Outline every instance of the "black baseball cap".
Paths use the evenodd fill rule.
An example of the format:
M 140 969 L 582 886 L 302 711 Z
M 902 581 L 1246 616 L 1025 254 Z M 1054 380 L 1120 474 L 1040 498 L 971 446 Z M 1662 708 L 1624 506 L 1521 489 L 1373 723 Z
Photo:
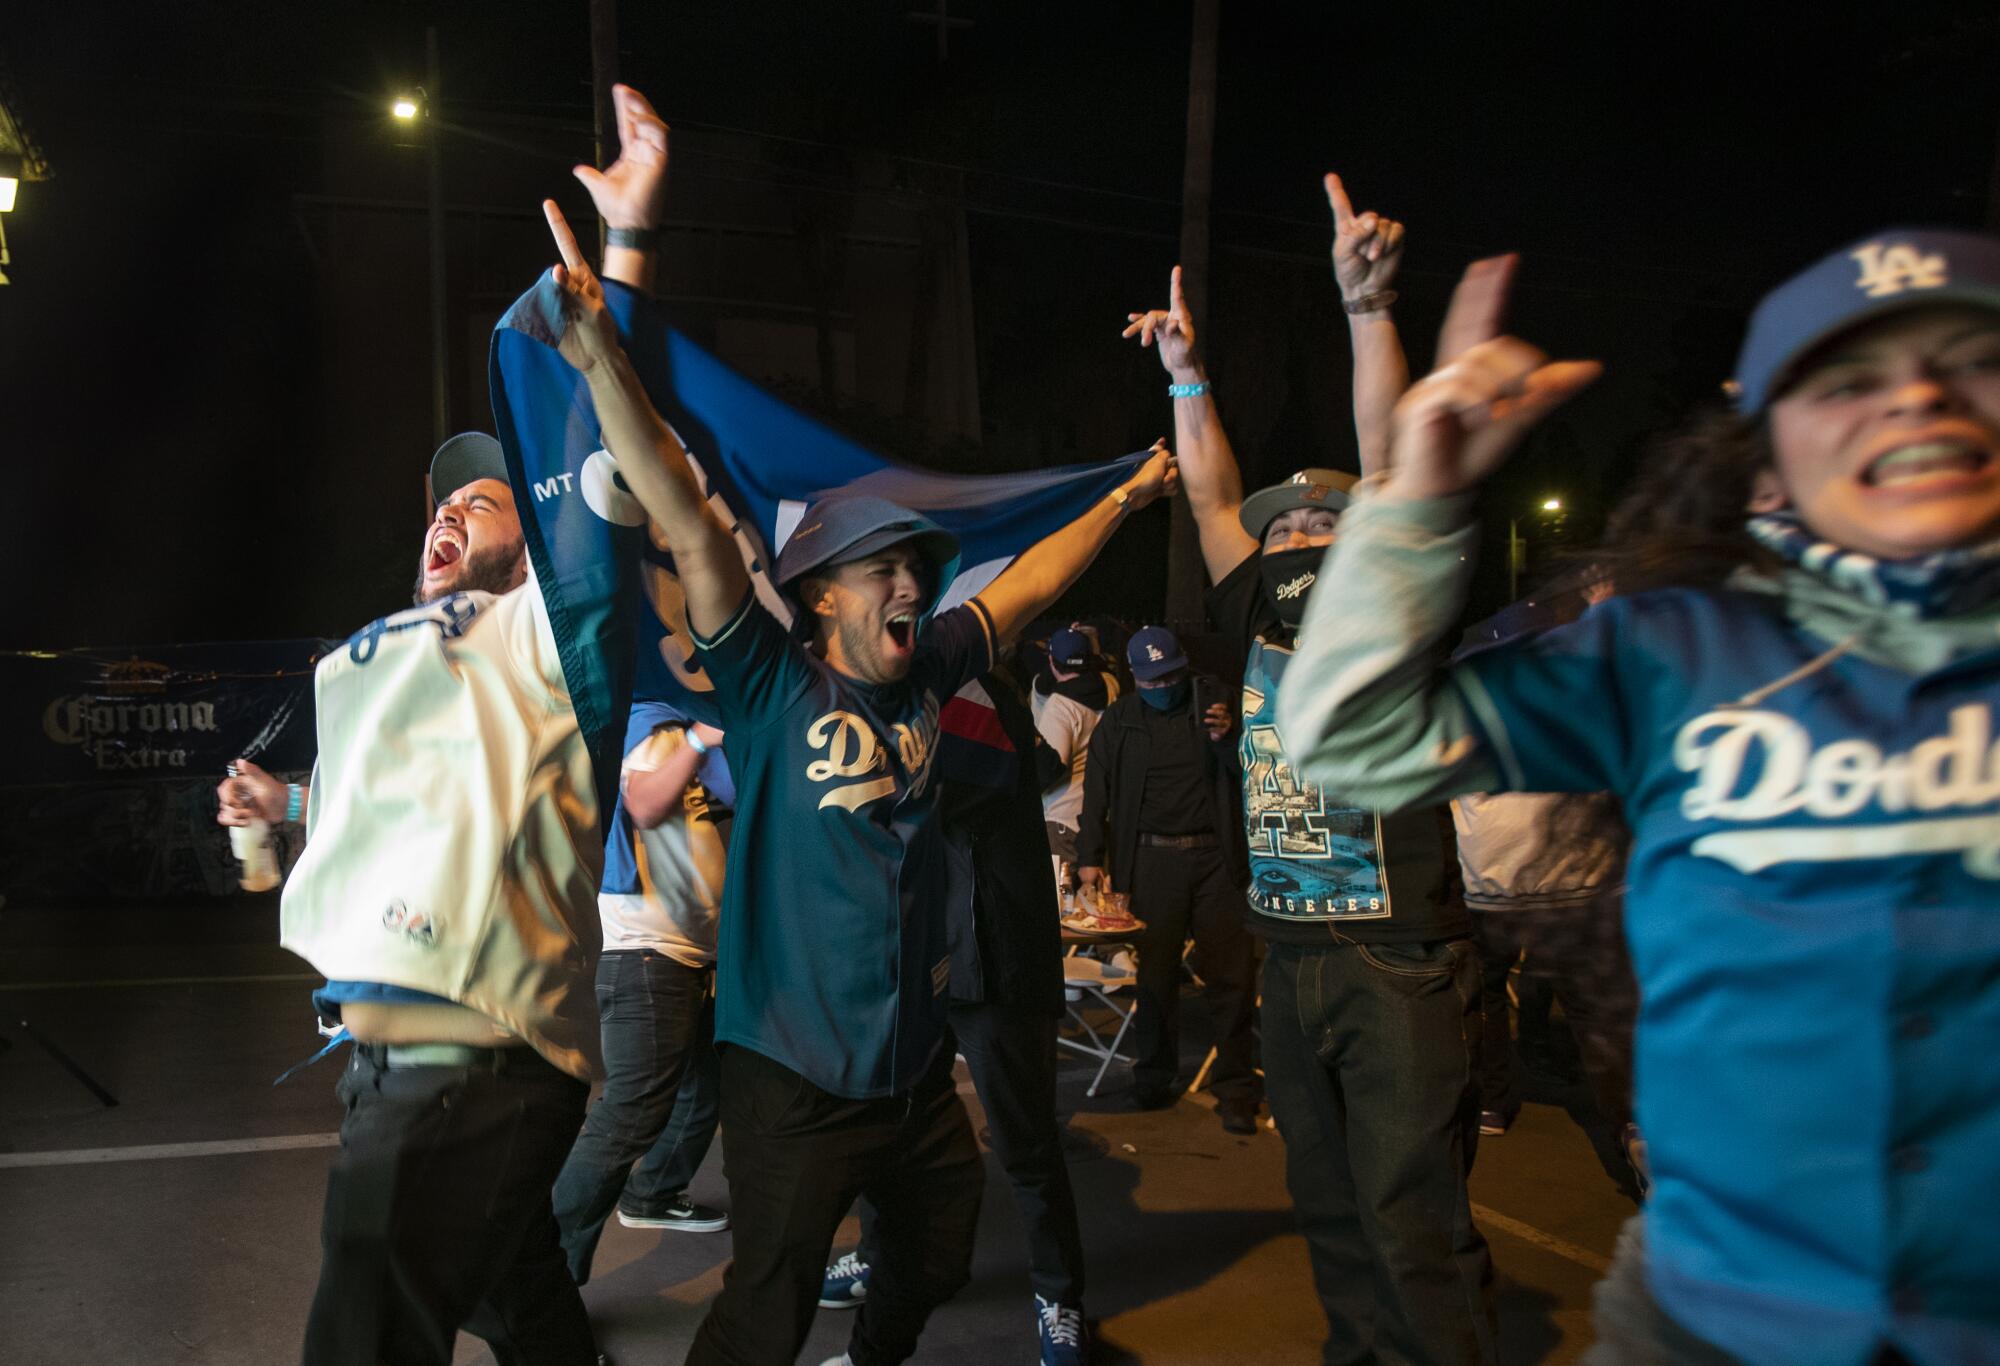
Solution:
M 493 479 L 505 483 L 508 476 L 503 448 L 496 437 L 477 431 L 457 434 L 447 439 L 434 453 L 430 467 L 430 482 L 433 501 L 442 502 L 459 489 L 480 479 Z

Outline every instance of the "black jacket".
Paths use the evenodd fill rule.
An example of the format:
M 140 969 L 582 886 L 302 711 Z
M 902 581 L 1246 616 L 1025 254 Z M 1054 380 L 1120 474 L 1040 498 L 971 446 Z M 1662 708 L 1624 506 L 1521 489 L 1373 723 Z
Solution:
M 1106 868 L 1114 888 L 1129 888 L 1139 835 L 1138 818 L 1151 749 L 1143 702 L 1136 690 L 1107 707 L 1090 739 L 1077 847 L 1079 865 Z M 1249 876 L 1247 847 L 1242 816 L 1240 777 L 1233 732 L 1210 742 L 1200 714 L 1209 703 L 1224 696 L 1220 684 L 1204 675 L 1197 675 L 1193 698 L 1187 709 L 1187 722 L 1197 730 L 1205 757 L 1212 818 L 1226 864 L 1238 884 L 1247 887 Z
M 1063 1002 L 1059 909 L 1033 754 L 1037 733 L 1027 704 L 1009 677 L 996 670 L 981 679 L 1016 755 L 1015 782 L 1006 790 L 946 782 L 939 797 L 954 882 L 968 874 L 972 884 L 972 942 L 953 944 L 951 998 L 1062 1014 Z

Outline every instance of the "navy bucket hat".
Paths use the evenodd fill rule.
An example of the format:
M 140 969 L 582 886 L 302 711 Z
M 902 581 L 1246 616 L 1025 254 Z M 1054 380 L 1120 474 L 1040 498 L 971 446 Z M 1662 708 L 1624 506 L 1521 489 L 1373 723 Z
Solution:
M 1827 256 L 1766 294 L 1754 311 L 1730 387 L 1737 409 L 1747 416 L 1761 413 L 1782 390 L 1799 361 L 1820 345 L 1860 323 L 1894 311 L 1938 303 L 1967 303 L 2000 311 L 2000 238 L 1962 230 L 1901 228 L 1882 231 Z
M 814 571 L 856 561 L 885 548 L 906 541 L 915 541 L 918 553 L 933 571 L 935 580 L 925 610 L 933 608 L 958 573 L 959 546 L 953 535 L 923 515 L 877 496 L 835 492 L 811 504 L 777 557 L 776 576 L 779 589 L 791 594 L 796 581 Z

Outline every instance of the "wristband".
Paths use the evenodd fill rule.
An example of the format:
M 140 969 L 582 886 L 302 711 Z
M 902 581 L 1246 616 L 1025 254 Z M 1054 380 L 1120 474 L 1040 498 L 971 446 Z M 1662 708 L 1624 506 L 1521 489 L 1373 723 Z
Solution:
M 685 743 L 699 755 L 707 755 L 710 751 L 710 746 L 697 735 L 691 727 L 683 732 Z
M 1342 304 L 1343 311 L 1350 315 L 1356 315 L 1385 310 L 1400 297 L 1394 289 L 1385 289 L 1367 294 L 1354 299 L 1343 299 Z
M 612 227 L 607 230 L 606 237 L 607 246 L 644 251 L 654 250 L 657 245 L 657 230 L 645 228 Z
M 304 789 L 299 783 L 288 784 L 285 821 L 289 823 L 297 822 L 303 809 Z
M 1206 380 L 1194 383 L 1182 384 L 1170 384 L 1167 391 L 1170 398 L 1193 398 L 1209 393 L 1211 389 L 1211 383 Z

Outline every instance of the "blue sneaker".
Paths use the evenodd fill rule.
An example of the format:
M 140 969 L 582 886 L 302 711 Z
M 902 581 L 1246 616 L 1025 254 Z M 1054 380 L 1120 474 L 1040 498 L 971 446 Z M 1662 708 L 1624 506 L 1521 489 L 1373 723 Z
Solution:
M 857 1252 L 849 1252 L 826 1268 L 818 1304 L 821 1308 L 836 1309 L 858 1308 L 867 1296 L 867 1282 L 871 1273 L 870 1265 L 862 1260 Z
M 1082 1366 L 1088 1357 L 1089 1337 L 1081 1309 L 1057 1304 L 1036 1295 L 1041 1366 Z

